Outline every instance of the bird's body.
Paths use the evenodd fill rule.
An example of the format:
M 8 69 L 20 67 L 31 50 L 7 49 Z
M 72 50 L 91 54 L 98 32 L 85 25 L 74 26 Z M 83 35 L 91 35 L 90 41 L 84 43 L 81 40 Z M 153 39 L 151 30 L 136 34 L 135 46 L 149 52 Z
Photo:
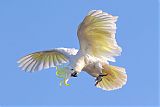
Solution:
M 100 63 L 104 62 L 99 59 L 93 56 L 87 55 L 89 54 L 84 54 L 80 51 L 79 50 L 77 54 L 72 56 L 71 60 L 69 65 L 74 69 L 74 71 L 78 72 L 78 73 L 82 71 L 82 69 L 88 65 L 93 64 Z
M 115 62 L 114 56 L 119 56 L 122 50 L 121 49 L 117 44 L 115 37 L 116 30 L 116 26 L 115 22 L 116 22 L 118 17 L 110 15 L 110 14 L 103 12 L 100 10 L 93 10 L 88 13 L 88 14 L 84 19 L 82 23 L 79 25 L 77 33 L 80 45 L 80 49 L 79 50 L 72 48 L 56 48 L 51 50 L 36 52 L 28 55 L 22 58 L 18 61 L 22 70 L 29 71 L 33 72 L 52 67 L 55 67 L 68 62 L 68 66 L 64 68 L 65 74 L 59 72 L 57 75 L 62 75 L 59 77 L 63 77 L 66 81 L 64 82 L 67 82 L 71 76 L 75 76 L 75 77 L 82 71 L 84 71 L 96 78 L 96 82 L 95 84 L 96 86 L 105 90 L 112 90 L 120 88 L 125 84 L 127 80 L 127 76 L 124 68 L 113 66 L 109 64 L 109 61 Z

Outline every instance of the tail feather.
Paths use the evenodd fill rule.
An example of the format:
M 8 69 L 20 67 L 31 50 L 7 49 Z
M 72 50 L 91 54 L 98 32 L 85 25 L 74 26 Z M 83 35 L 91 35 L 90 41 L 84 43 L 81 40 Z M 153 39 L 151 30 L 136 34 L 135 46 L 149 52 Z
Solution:
M 122 86 L 126 84 L 127 80 L 127 75 L 124 68 L 110 65 L 104 65 L 103 67 L 104 69 L 102 70 L 102 74 L 106 74 L 107 75 L 102 77 L 102 81 L 99 82 L 96 86 L 96 87 L 101 88 L 104 90 L 109 90 L 107 91 L 118 89 L 122 87 Z

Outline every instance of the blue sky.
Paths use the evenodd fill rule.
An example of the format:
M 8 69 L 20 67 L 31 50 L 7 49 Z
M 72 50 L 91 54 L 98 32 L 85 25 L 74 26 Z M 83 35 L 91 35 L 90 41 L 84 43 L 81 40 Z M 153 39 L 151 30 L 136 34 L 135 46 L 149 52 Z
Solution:
M 68 105 L 92 105 L 96 106 L 100 105 L 107 106 L 107 105 L 116 106 L 148 105 L 153 106 L 158 104 L 158 1 L 154 0 L 100 0 L 95 1 L 91 0 L 0 0 L 0 50 L 1 48 L 0 57 L 1 61 L 0 62 L 1 66 L 0 71 L 0 105 L 57 105 L 61 106 Z M 29 53 L 36 51 L 50 49 L 60 47 L 72 47 L 79 48 L 78 40 L 76 34 L 77 27 L 87 13 L 93 9 L 99 9 L 119 17 L 117 24 L 118 27 L 116 37 L 119 45 L 123 48 L 123 52 L 121 56 L 117 58 L 117 62 L 111 64 L 115 65 L 125 67 L 128 75 L 128 82 L 122 89 L 108 92 L 97 88 L 94 85 L 94 78 L 85 73 L 81 73 L 77 78 L 73 78 L 68 82 L 72 85 L 69 87 L 59 87 L 59 78 L 56 77 L 55 73 L 55 69 L 49 69 L 34 73 L 27 73 L 20 71 L 16 62 L 19 58 Z

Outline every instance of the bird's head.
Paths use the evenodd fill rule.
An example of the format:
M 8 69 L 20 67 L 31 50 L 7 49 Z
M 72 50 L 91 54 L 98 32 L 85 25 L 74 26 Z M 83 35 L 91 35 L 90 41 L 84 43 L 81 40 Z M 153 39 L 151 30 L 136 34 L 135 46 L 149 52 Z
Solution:
M 68 68 L 73 72 L 80 73 L 83 68 L 79 65 L 75 64 L 77 65 L 70 65 L 72 64 L 68 65 Z

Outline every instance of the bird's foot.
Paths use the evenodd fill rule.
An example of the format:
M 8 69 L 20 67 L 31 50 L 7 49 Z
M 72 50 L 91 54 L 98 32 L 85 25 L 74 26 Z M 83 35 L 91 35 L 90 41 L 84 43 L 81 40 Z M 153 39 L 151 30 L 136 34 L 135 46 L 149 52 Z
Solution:
M 98 78 L 97 76 L 95 80 L 96 81 L 95 86 L 100 82 L 102 81 L 102 77 L 105 76 L 107 76 L 107 74 L 99 74 Z
M 102 76 L 107 76 L 107 74 L 99 74 L 99 76 L 104 77 Z
M 71 75 L 71 77 L 77 77 L 77 72 L 73 72 Z

